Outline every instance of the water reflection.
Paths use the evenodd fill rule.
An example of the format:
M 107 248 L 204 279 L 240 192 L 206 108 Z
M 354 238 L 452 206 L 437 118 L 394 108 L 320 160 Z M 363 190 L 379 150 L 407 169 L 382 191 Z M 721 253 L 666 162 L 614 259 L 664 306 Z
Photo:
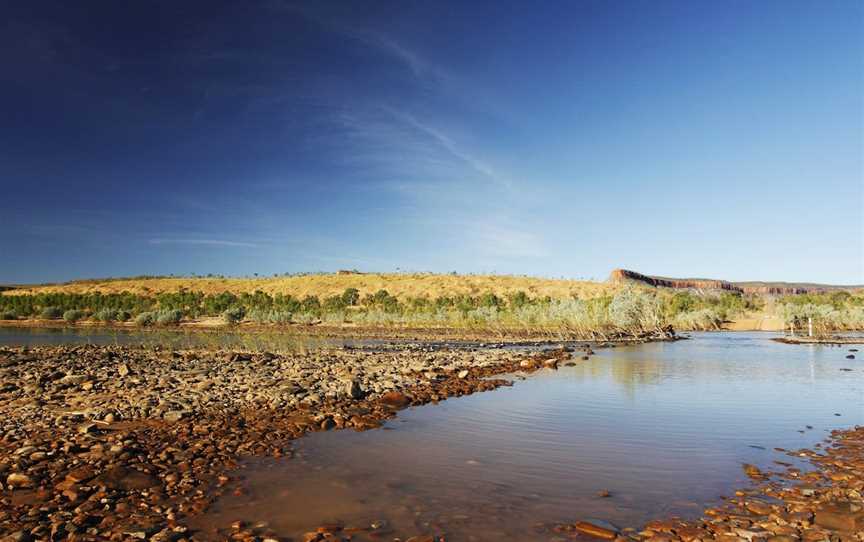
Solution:
M 700 334 L 690 341 L 600 350 L 588 361 L 556 371 L 542 372 L 508 388 L 405 411 L 384 430 L 359 433 L 344 431 L 317 434 L 298 442 L 296 460 L 250 462 L 245 470 L 252 488 L 249 497 L 224 499 L 203 523 L 221 523 L 236 519 L 265 521 L 291 536 L 322 522 L 337 521 L 358 525 L 383 517 L 402 534 L 448 532 L 451 540 L 546 540 L 549 536 L 536 534 L 534 523 L 597 517 L 622 525 L 637 525 L 650 518 L 672 514 L 697 516 L 704 506 L 748 482 L 739 465 L 747 461 L 769 469 L 774 459 L 790 460 L 771 449 L 808 447 L 824 438 L 828 429 L 864 423 L 862 368 L 845 359 L 845 348 L 788 346 L 770 341 L 768 334 Z M 610 499 L 597 496 L 603 490 L 612 493 Z

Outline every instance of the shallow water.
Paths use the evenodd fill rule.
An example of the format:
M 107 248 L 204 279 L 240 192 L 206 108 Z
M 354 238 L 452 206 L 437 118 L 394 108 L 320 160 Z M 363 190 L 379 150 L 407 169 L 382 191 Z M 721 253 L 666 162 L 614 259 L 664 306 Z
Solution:
M 380 430 L 320 432 L 296 442 L 294 459 L 250 461 L 242 472 L 251 491 L 243 497 L 223 497 L 198 526 L 226 526 L 235 519 L 266 523 L 279 532 L 293 537 L 329 521 L 364 527 L 374 520 L 385 519 L 401 535 L 448 533 L 448 540 L 550 540 L 550 534 L 537 534 L 535 523 L 597 518 L 622 526 L 638 526 L 648 519 L 676 514 L 696 518 L 704 508 L 748 483 L 740 467 L 743 461 L 770 468 L 772 460 L 791 460 L 771 448 L 778 446 L 790 449 L 808 447 L 825 438 L 829 429 L 864 423 L 864 361 L 845 359 L 846 347 L 785 345 L 770 340 L 770 333 L 696 333 L 692 340 L 607 349 L 574 367 L 539 372 L 511 387 L 406 410 Z M 608 499 L 597 496 L 600 490 L 612 493 Z

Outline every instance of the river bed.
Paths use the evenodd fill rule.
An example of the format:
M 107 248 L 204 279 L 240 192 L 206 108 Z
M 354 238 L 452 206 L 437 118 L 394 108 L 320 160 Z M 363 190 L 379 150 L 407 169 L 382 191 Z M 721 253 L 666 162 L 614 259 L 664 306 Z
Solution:
M 294 459 L 248 461 L 241 473 L 249 493 L 222 498 L 196 525 L 206 529 L 239 520 L 268 525 L 275 531 L 297 537 L 319 525 L 331 523 L 361 527 L 384 521 L 398 534 L 448 534 L 447 540 L 550 540 L 540 525 L 591 518 L 635 528 L 649 519 L 674 515 L 692 518 L 749 482 L 740 466 L 746 462 L 770 469 L 774 460 L 790 461 L 788 456 L 772 449 L 809 447 L 825 438 L 830 429 L 864 424 L 864 368 L 859 361 L 845 359 L 846 349 L 822 346 L 792 346 L 771 341 L 771 333 L 699 333 L 690 340 L 605 349 L 572 367 L 541 371 L 506 388 L 407 410 L 378 430 L 364 432 L 338 431 L 313 434 L 296 442 Z

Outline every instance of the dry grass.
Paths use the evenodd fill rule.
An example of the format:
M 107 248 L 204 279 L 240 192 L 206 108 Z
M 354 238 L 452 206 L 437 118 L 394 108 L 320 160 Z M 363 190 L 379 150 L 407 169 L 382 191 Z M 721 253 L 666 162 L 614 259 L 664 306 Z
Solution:
M 152 295 L 164 292 L 174 292 L 184 289 L 208 294 L 228 291 L 237 294 L 259 290 L 271 294 L 289 294 L 296 297 L 315 295 L 320 298 L 340 294 L 347 288 L 356 288 L 363 295 L 384 289 L 398 298 L 451 296 L 463 294 L 475 296 L 490 292 L 502 297 L 522 290 L 532 297 L 549 296 L 556 299 L 568 298 L 575 295 L 584 299 L 614 292 L 620 286 L 598 282 L 499 275 L 368 274 L 326 274 L 285 277 L 259 278 L 167 278 L 117 279 L 42 286 L 6 291 L 1 295 L 29 294 L 54 292 L 73 293 L 115 293 L 126 292 L 142 295 Z

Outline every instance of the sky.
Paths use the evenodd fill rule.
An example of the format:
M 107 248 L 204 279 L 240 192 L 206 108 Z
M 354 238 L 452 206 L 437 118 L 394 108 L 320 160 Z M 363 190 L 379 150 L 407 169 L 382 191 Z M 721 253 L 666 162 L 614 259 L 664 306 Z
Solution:
M 26 283 L 109 276 L 214 274 L 241 275 L 339 270 L 489 273 L 603 279 L 618 266 L 654 275 L 864 284 L 864 4 L 858 0 L 808 1 L 677 1 L 413 2 L 171 1 L 1 2 L 4 14 L 0 29 L 0 283 Z

